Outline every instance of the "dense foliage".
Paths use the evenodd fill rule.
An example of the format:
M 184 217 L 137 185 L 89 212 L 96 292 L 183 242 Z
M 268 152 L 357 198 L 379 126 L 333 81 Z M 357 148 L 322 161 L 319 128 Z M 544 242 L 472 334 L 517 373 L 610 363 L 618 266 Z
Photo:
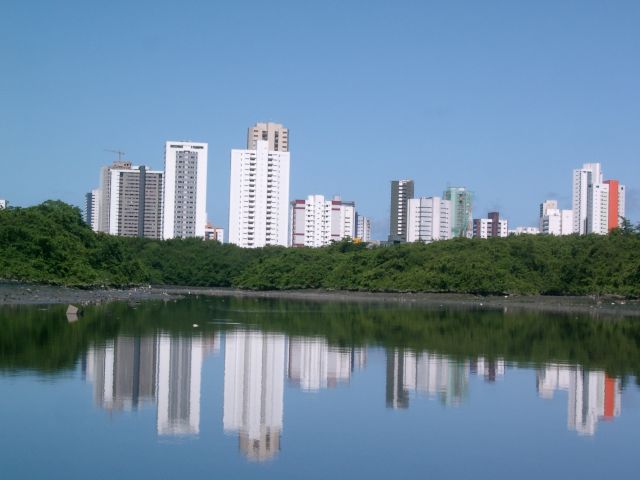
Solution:
M 197 335 L 209 340 L 229 329 L 248 328 L 280 333 L 295 337 L 323 337 L 331 344 L 345 347 L 373 345 L 392 350 L 398 348 L 417 352 L 428 351 L 460 359 L 482 356 L 491 359 L 500 357 L 510 362 L 529 365 L 543 365 L 549 363 L 579 364 L 586 368 L 603 369 L 613 376 L 633 375 L 640 380 L 640 323 L 635 319 L 606 320 L 584 315 L 550 315 L 538 312 L 508 313 L 498 310 L 423 308 L 408 306 L 351 303 L 305 302 L 267 299 L 205 298 L 190 298 L 174 302 L 145 302 L 133 305 L 118 302 L 87 307 L 78 322 L 68 323 L 64 306 L 0 308 L 0 369 L 31 369 L 44 373 L 54 373 L 71 369 L 91 344 L 100 344 L 120 336 L 146 337 L 161 332 L 184 336 Z
M 271 247 L 260 249 L 245 249 L 197 239 L 158 241 L 136 238 L 125 238 L 93 233 L 82 221 L 79 210 L 61 202 L 49 201 L 38 206 L 0 211 L 0 278 L 78 286 L 153 284 L 228 287 L 264 290 L 317 288 L 374 291 L 445 292 L 489 294 L 507 293 L 564 295 L 613 294 L 640 297 L 640 231 L 627 226 L 606 236 L 518 236 L 485 240 L 458 239 L 430 244 L 411 244 L 374 248 L 345 241 L 321 249 Z

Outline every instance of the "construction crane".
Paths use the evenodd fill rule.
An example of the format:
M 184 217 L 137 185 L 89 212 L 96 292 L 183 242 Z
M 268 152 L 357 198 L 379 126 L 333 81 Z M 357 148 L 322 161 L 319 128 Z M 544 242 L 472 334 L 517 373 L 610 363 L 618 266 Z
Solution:
M 125 154 L 125 152 L 120 150 L 104 149 L 104 151 L 114 153 L 118 155 L 118 161 L 121 162 Z

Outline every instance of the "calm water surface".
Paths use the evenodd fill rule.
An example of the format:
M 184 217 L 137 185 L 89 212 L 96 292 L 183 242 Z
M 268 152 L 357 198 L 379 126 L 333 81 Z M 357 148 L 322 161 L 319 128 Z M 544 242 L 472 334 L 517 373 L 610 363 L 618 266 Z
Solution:
M 640 321 L 542 314 L 236 299 L 190 299 L 171 303 L 113 304 L 88 308 L 80 319 L 66 317 L 64 306 L 0 308 L 0 460 L 2 478 L 486 478 L 636 478 L 640 443 Z

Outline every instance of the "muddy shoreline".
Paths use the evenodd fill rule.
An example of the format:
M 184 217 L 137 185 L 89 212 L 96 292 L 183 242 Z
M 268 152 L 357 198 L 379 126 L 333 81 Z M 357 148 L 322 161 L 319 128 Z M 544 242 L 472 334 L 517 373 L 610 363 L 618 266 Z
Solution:
M 174 300 L 190 296 L 198 296 L 283 299 L 319 302 L 329 301 L 336 302 L 356 302 L 394 304 L 439 307 L 448 307 L 501 309 L 507 311 L 530 310 L 544 312 L 571 313 L 585 313 L 601 316 L 640 316 L 640 300 L 627 300 L 616 297 L 569 297 L 533 296 L 480 296 L 465 294 L 357 292 L 316 290 L 280 291 L 254 291 L 220 288 L 154 286 L 123 289 L 79 289 L 66 287 L 26 284 L 9 282 L 0 284 L 0 306 L 67 304 L 87 305 L 118 301 Z

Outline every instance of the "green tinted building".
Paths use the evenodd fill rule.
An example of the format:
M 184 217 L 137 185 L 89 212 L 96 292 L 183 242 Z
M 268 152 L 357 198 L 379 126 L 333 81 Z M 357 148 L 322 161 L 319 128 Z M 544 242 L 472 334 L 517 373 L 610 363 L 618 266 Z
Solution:
M 448 187 L 443 194 L 443 199 L 451 201 L 451 234 L 452 238 L 459 237 L 465 237 L 470 238 L 472 235 L 472 193 L 464 187 Z

